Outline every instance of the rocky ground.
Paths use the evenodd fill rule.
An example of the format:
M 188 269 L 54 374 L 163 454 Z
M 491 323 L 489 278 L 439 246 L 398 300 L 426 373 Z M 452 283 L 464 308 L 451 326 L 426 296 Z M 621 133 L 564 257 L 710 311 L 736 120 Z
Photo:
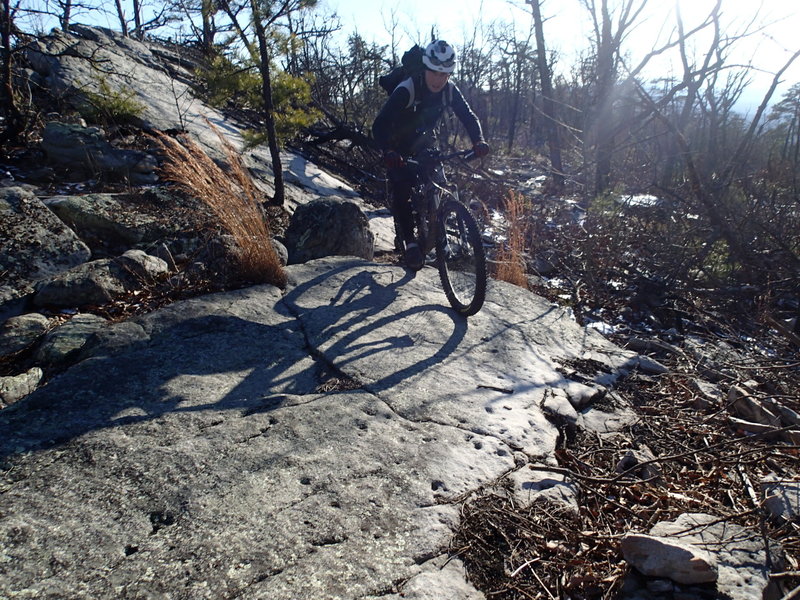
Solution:
M 695 513 L 713 514 L 720 522 L 760 532 L 781 545 L 783 556 L 775 578 L 785 592 L 797 584 L 800 530 L 796 519 L 777 520 L 765 503 L 770 478 L 785 482 L 797 481 L 798 450 L 797 427 L 797 368 L 791 359 L 773 355 L 757 344 L 740 341 L 733 330 L 723 325 L 724 315 L 696 314 L 696 318 L 716 334 L 680 336 L 665 330 L 635 331 L 635 321 L 605 333 L 614 341 L 650 355 L 669 367 L 669 372 L 657 377 L 630 377 L 601 398 L 594 398 L 594 406 L 634 406 L 640 419 L 612 435 L 589 434 L 564 422 L 554 469 L 579 486 L 579 513 L 543 500 L 524 506 L 513 496 L 493 492 L 478 496 L 463 510 L 461 526 L 451 545 L 451 553 L 463 560 L 472 582 L 490 598 L 610 598 L 624 592 L 630 598 L 656 598 L 679 592 L 690 598 L 715 598 L 716 588 L 672 583 L 668 579 L 638 580 L 620 552 L 620 541 L 629 531 L 646 531 L 656 523 Z M 113 322 L 121 322 L 188 297 L 247 284 L 229 280 L 222 286 L 212 278 L 195 278 L 182 287 L 165 280 L 129 296 L 87 309 Z M 137 201 L 126 203 L 133 215 L 155 216 L 158 221 L 179 223 L 191 217 L 195 229 L 201 213 L 178 204 L 169 213 L 146 192 Z M 552 300 L 563 303 L 572 299 L 563 281 L 552 287 L 546 278 L 532 276 L 532 285 Z M 564 363 L 563 375 L 578 380 L 592 377 L 602 364 Z M 4 373 L 18 372 L 36 363 L 36 356 L 24 353 L 2 363 Z M 776 330 L 766 334 L 776 348 L 785 347 L 786 339 Z M 387 251 L 376 256 L 378 262 L 398 263 L 398 255 Z M 288 223 L 288 214 L 272 210 L 274 223 Z M 327 384 L 345 389 L 349 382 L 332 377 Z M 558 228 L 554 228 L 553 247 L 563 243 Z M 603 306 L 601 299 L 585 299 L 586 306 Z M 95 252 L 115 252 L 100 243 Z M 627 452 L 631 457 L 628 464 L 619 461 Z
M 619 553 L 619 541 L 629 530 L 646 530 L 658 521 L 689 513 L 712 513 L 722 522 L 758 530 L 781 544 L 786 554 L 770 596 L 777 598 L 800 585 L 800 521 L 776 519 L 767 511 L 768 480 L 794 481 L 792 495 L 798 492 L 800 388 L 797 353 L 800 338 L 791 331 L 795 321 L 760 323 L 758 310 L 748 289 L 715 290 L 692 290 L 680 296 L 652 283 L 659 277 L 641 278 L 634 274 L 604 273 L 608 278 L 619 277 L 618 286 L 592 285 L 604 267 L 570 257 L 585 250 L 593 233 L 576 201 L 546 195 L 542 173 L 495 156 L 489 169 L 468 168 L 452 175 L 468 198 L 481 201 L 487 229 L 498 224 L 490 215 L 503 206 L 501 199 L 511 188 L 533 200 L 537 222 L 531 227 L 534 252 L 526 256 L 529 288 L 559 304 L 572 307 L 579 322 L 599 330 L 620 345 L 650 355 L 669 367 L 669 372 L 655 378 L 630 378 L 599 402 L 633 405 L 640 417 L 635 424 L 609 437 L 564 428 L 557 457 L 562 474 L 580 484 L 582 509 L 577 515 L 556 505 L 519 506 L 513 498 L 489 494 L 469 504 L 451 551 L 462 558 L 478 587 L 493 598 L 566 598 L 657 597 L 716 598 L 718 590 L 676 586 L 672 581 L 651 582 L 641 597 L 631 591 L 640 585 Z M 382 191 L 353 169 L 341 169 L 341 162 L 325 154 L 319 161 L 348 175 L 367 192 L 379 197 Z M 592 371 L 592 365 L 564 365 L 564 373 Z M 627 464 L 615 458 L 630 453 L 631 443 L 636 450 Z M 489 237 L 507 234 L 503 225 Z M 641 240 L 626 240 L 634 247 Z

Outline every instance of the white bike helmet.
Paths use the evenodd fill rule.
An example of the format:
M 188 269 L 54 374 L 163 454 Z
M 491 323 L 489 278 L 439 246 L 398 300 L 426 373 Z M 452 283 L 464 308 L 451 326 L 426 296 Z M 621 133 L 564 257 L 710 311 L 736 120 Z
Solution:
M 456 55 L 454 49 L 446 42 L 442 40 L 435 40 L 426 47 L 422 59 L 425 66 L 431 70 L 451 74 L 455 69 Z

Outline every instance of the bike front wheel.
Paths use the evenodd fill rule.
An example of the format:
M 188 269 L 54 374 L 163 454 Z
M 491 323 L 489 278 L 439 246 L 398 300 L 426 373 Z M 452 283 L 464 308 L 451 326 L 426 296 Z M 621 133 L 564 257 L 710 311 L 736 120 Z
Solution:
M 437 264 L 443 288 L 449 302 L 456 311 L 465 316 L 475 315 L 485 302 L 487 277 L 485 256 L 480 232 L 474 217 L 462 203 L 453 199 L 445 200 L 440 210 L 437 225 L 436 246 Z

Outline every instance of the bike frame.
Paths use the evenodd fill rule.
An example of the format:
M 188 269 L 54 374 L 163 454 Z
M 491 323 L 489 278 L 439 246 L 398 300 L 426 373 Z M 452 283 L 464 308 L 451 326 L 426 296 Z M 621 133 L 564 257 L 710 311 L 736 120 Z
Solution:
M 472 150 L 463 150 L 443 155 L 434 152 L 424 160 L 406 159 L 407 164 L 418 166 L 418 175 L 420 182 L 412 187 L 411 200 L 412 208 L 418 215 L 420 232 L 418 231 L 419 243 L 426 253 L 432 250 L 435 244 L 435 224 L 441 204 L 441 194 L 447 194 L 460 202 L 458 191 L 454 185 L 450 187 L 437 183 L 432 176 L 446 161 L 461 157 L 468 160 L 475 154 Z

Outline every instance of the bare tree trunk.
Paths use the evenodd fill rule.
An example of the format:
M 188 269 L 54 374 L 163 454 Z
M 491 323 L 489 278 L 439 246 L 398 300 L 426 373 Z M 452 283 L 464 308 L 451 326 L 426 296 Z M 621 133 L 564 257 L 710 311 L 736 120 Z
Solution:
M 201 43 L 204 56 L 209 57 L 212 55 L 215 34 L 213 17 L 216 3 L 211 0 L 202 0 L 201 7 L 202 31 L 202 38 Z
M 141 14 L 142 8 L 139 0 L 133 0 L 134 33 L 134 37 L 138 39 L 142 39 L 144 32 L 142 31 L 142 27 Z
M 507 143 L 507 149 L 510 153 L 513 150 L 514 142 L 516 135 L 517 123 L 519 116 L 519 109 L 521 94 L 521 75 L 518 69 L 514 79 L 514 85 L 509 116 L 509 123 Z
M 62 3 L 63 10 L 59 20 L 61 29 L 66 32 L 69 30 L 70 22 L 71 18 L 72 0 L 67 0 Z
M 595 81 L 595 91 L 592 100 L 592 110 L 587 112 L 588 117 L 585 128 L 588 133 L 588 138 L 584 140 L 585 147 L 585 157 L 594 159 L 594 172 L 593 191 L 595 196 L 601 195 L 611 187 L 612 159 L 615 150 L 614 89 L 617 78 L 617 59 L 624 36 L 644 9 L 649 0 L 622 0 L 614 4 L 615 12 L 612 16 L 608 0 L 600 0 L 599 9 L 596 0 L 580 0 L 591 14 L 594 22 L 594 31 L 596 47 Z M 616 23 L 616 31 L 612 28 Z
M 542 111 L 546 121 L 546 128 L 554 188 L 556 192 L 563 190 L 564 181 L 559 130 L 559 122 L 553 97 L 552 79 L 547 59 L 547 54 L 543 30 L 543 23 L 540 8 L 540 0 L 530 0 L 534 22 L 535 35 L 537 50 L 537 65 L 540 77 L 542 92 Z
M 121 2 L 121 0 L 115 0 L 115 4 L 120 25 L 121 31 L 124 37 L 128 37 L 129 35 L 126 18 L 124 12 Z
M 592 129 L 595 141 L 595 165 L 594 192 L 595 198 L 607 191 L 610 185 L 611 165 L 611 158 L 614 148 L 612 114 L 613 102 L 612 93 L 616 75 L 614 63 L 614 46 L 612 38 L 611 23 L 607 0 L 602 0 L 600 37 L 597 52 L 597 71 L 595 111 L 593 118 Z
M 23 130 L 23 116 L 15 101 L 12 79 L 13 65 L 13 53 L 11 45 L 13 26 L 13 19 L 9 0 L 2 0 L 2 7 L 0 31 L 0 109 L 5 119 L 4 129 L 0 133 L 0 145 L 4 145 L 17 139 Z
M 275 193 L 271 203 L 277 206 L 283 206 L 285 194 L 281 160 L 276 131 L 270 69 L 270 54 L 262 16 L 259 10 L 258 0 L 251 0 L 251 7 L 253 14 L 253 19 L 259 50 L 259 68 L 262 78 L 262 97 L 264 105 L 264 113 L 267 137 L 272 163 Z
M 688 57 L 686 43 L 688 38 L 685 31 L 679 7 L 677 11 L 678 43 L 683 69 L 683 80 L 680 87 L 686 86 L 685 96 L 677 122 L 677 130 L 684 134 L 690 122 L 692 112 L 697 102 L 697 95 L 707 77 L 713 71 L 711 61 L 720 48 L 720 34 L 719 11 L 721 7 L 721 0 L 717 1 L 709 16 L 710 22 L 714 28 L 714 35 L 708 51 L 705 55 L 703 65 L 699 69 L 691 64 Z M 674 137 L 667 142 L 667 152 L 665 169 L 661 177 L 661 184 L 666 190 L 671 186 L 673 177 L 679 161 L 679 145 Z M 717 111 L 712 111 L 715 115 Z

